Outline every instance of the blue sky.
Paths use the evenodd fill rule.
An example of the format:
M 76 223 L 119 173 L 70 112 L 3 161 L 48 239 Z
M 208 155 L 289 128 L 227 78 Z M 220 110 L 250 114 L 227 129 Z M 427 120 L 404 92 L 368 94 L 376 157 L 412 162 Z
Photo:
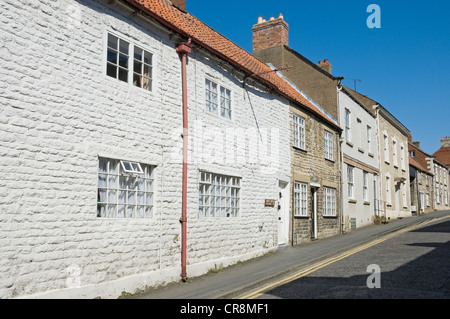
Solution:
M 367 0 L 315 1 L 293 0 L 232 0 L 222 1 L 200 0 L 187 0 L 187 10 L 192 14 L 249 52 L 253 51 L 251 28 L 256 23 L 258 15 L 268 19 L 282 13 L 290 28 L 289 35 L 289 46 L 313 62 L 328 58 L 333 68 L 333 75 L 345 77 L 344 85 L 354 88 L 354 81 L 349 79 L 359 79 L 356 83 L 357 90 L 382 104 L 386 108 L 411 131 L 414 140 L 421 141 L 421 149 L 432 155 L 440 146 L 440 138 L 450 134 L 450 1 L 446 0 L 417 1 Z M 381 29 L 371 29 L 367 27 L 366 21 L 370 14 L 366 12 L 369 4 L 378 4 L 381 10 Z

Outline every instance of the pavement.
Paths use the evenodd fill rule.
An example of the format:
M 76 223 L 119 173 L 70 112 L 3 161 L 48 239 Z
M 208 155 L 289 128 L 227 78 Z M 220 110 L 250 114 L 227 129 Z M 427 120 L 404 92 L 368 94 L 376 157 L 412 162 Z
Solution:
M 394 220 L 386 224 L 376 225 L 371 225 L 346 233 L 323 239 L 316 240 L 311 242 L 292 247 L 281 247 L 273 253 L 228 267 L 217 273 L 211 273 L 195 278 L 190 278 L 187 283 L 180 282 L 169 284 L 163 287 L 155 288 L 130 297 L 134 299 L 228 299 L 237 298 L 243 294 L 278 278 L 308 267 L 319 262 L 392 234 L 401 231 L 406 228 L 445 216 L 450 216 L 450 211 L 432 212 L 422 216 L 416 216 Z

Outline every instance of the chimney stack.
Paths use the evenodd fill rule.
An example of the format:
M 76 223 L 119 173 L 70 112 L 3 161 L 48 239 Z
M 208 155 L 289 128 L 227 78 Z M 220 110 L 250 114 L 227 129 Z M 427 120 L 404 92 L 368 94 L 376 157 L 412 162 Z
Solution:
M 164 0 L 170 5 L 171 5 L 184 12 L 186 12 L 186 0 Z
M 440 141 L 441 143 L 441 147 L 450 147 L 450 137 L 444 137 L 443 138 L 442 137 Z
M 318 66 L 331 75 L 332 73 L 332 68 L 331 64 L 330 64 L 328 59 L 326 59 L 322 61 L 319 61 Z
M 419 149 L 420 149 L 420 141 L 413 141 L 412 144 Z
M 281 45 L 288 45 L 289 41 L 289 27 L 284 18 L 280 12 L 278 18 L 272 17 L 267 22 L 263 17 L 258 17 L 257 24 L 253 26 L 252 30 L 253 36 L 253 52 L 254 52 Z

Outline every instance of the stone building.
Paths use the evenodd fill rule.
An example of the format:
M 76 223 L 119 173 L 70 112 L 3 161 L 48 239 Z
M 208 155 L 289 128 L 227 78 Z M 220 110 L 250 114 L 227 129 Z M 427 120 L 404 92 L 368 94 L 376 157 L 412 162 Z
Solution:
M 411 216 L 410 199 L 409 174 L 409 164 L 407 151 L 408 143 L 409 130 L 388 111 L 382 106 L 378 104 L 377 111 L 378 128 L 379 140 L 378 140 L 380 159 L 380 189 L 381 193 L 380 212 L 385 215 L 388 220 Z
M 379 165 L 377 121 L 374 109 L 370 109 L 355 97 L 358 95 L 350 89 L 344 86 L 340 86 L 338 93 L 339 115 L 341 127 L 344 129 L 343 137 L 344 141 L 342 145 L 343 160 L 342 175 L 343 210 L 344 218 L 344 223 L 346 230 L 350 230 L 371 224 L 376 213 L 379 196 Z
M 20 0 L 3 2 L 0 6 L 5 14 L 0 26 L 2 75 L 0 122 L 0 162 L 2 169 L 0 208 L 0 298 L 23 297 L 117 297 L 124 291 L 132 293 L 140 289 L 173 281 L 195 277 L 217 267 L 225 266 L 264 254 L 277 248 L 280 241 L 279 194 L 283 189 L 291 189 L 291 154 L 292 106 L 307 114 L 306 128 L 316 128 L 323 140 L 324 126 L 333 132 L 332 142 L 337 144 L 338 130 L 323 112 L 263 63 L 188 13 L 184 1 L 142 0 L 111 1 L 64 0 L 58 1 Z M 332 176 L 310 181 L 336 187 L 339 175 Z M 309 153 L 314 148 L 309 144 L 321 140 L 308 133 L 306 141 Z M 336 145 L 334 161 L 321 165 L 338 166 Z M 327 222 L 337 223 L 338 213 Z M 291 202 L 289 190 L 284 198 Z
M 408 143 L 410 174 L 411 211 L 413 215 L 417 215 L 423 213 L 428 213 L 434 211 L 434 174 L 427 169 L 428 164 L 426 159 L 430 156 L 420 149 L 420 144 L 417 142 L 413 142 L 410 135 Z
M 450 137 L 444 137 L 440 139 L 441 147 L 431 156 L 435 159 L 436 163 L 442 164 L 437 166 L 440 170 L 442 177 L 443 184 L 441 183 L 435 188 L 439 188 L 442 193 L 441 198 L 443 198 L 444 206 L 441 205 L 441 208 L 448 209 L 448 203 L 450 195 L 450 187 L 449 183 L 450 177 Z M 435 200 L 438 200 L 437 196 Z
M 408 145 L 408 138 L 410 131 L 393 115 L 384 107 L 374 100 L 363 94 L 347 88 L 352 94 L 370 110 L 374 110 L 377 121 L 377 133 L 378 139 L 377 144 L 379 148 L 378 152 L 379 156 L 379 189 L 380 195 L 376 207 L 376 214 L 380 216 L 385 216 L 388 220 L 393 219 L 411 216 L 410 199 L 409 174 Z
M 341 165 L 340 139 L 342 131 L 338 121 L 337 102 L 337 85 L 342 78 L 335 78 L 331 74 L 300 55 L 288 46 L 289 38 L 288 25 L 281 14 L 277 19 L 273 18 L 267 21 L 260 17 L 257 24 L 253 26 L 253 55 L 262 61 L 280 70 L 279 74 L 289 82 L 299 92 L 312 102 L 324 114 L 321 117 L 300 105 L 291 104 L 290 108 L 291 128 L 291 153 L 292 159 L 291 186 L 292 200 L 290 206 L 289 240 L 290 244 L 295 245 L 313 239 L 323 238 L 338 234 L 342 231 L 341 196 L 341 183 L 340 179 Z

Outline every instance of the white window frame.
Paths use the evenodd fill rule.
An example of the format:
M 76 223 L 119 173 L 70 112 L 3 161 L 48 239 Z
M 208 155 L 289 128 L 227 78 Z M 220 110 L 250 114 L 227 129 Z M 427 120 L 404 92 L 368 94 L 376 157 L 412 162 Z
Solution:
M 402 142 L 400 145 L 400 157 L 401 165 L 401 169 L 404 170 L 406 169 L 405 160 L 405 155 L 404 157 L 405 153 L 404 145 Z
M 136 170 L 132 173 L 124 171 L 122 161 L 115 159 L 99 157 L 98 162 L 98 171 L 97 218 L 150 218 L 153 216 L 154 204 L 154 172 L 155 166 L 145 164 L 123 161 L 126 163 L 133 163 L 138 164 L 142 173 L 136 174 Z
M 324 132 L 324 153 L 325 159 L 332 161 L 333 161 L 333 134 L 330 132 L 326 130 Z
M 347 179 L 348 191 L 348 195 L 349 199 L 355 199 L 354 180 L 354 173 L 355 169 L 353 166 L 347 165 Z
M 134 174 L 144 174 L 144 171 L 143 171 L 141 166 L 140 163 L 125 161 L 121 160 L 120 162 L 123 170 L 125 173 Z
M 393 164 L 394 166 L 398 167 L 397 150 L 397 142 L 394 138 L 392 141 L 392 148 Z
M 366 202 L 370 201 L 369 200 L 369 198 L 368 193 L 369 195 L 368 188 L 368 172 L 364 171 L 363 172 L 363 200 Z
M 147 92 L 153 92 L 155 83 L 154 78 L 155 69 L 153 64 L 155 53 L 151 50 L 150 50 L 141 44 L 137 44 L 129 38 L 114 31 L 106 30 L 105 40 L 104 49 L 105 47 L 104 74 L 105 78 L 109 79 L 113 79 L 118 82 L 124 83 Z M 120 43 L 121 41 L 128 43 L 127 65 L 126 67 L 118 65 L 118 58 L 116 59 L 117 63 L 110 63 L 108 55 L 110 49 L 117 51 L 120 49 Z M 150 63 L 146 63 L 144 59 L 140 61 L 141 65 L 142 78 L 147 80 L 148 86 L 146 89 L 144 86 L 145 80 L 139 85 L 133 81 L 135 75 L 139 74 L 135 72 L 135 61 L 139 61 L 135 57 L 136 49 L 143 50 L 143 57 L 150 55 Z M 118 46 L 115 48 L 110 47 L 109 42 L 109 37 L 110 35 L 118 39 Z M 117 72 L 115 77 L 108 74 L 108 64 L 117 67 Z M 127 71 L 127 76 L 126 81 L 123 79 L 119 79 L 119 68 L 123 69 Z M 145 75 L 144 70 L 146 66 L 150 73 Z
M 391 204 L 391 187 L 390 176 L 386 176 L 385 178 L 386 194 L 386 202 L 387 204 Z
M 428 192 L 426 195 L 426 203 L 427 207 L 430 207 L 430 196 Z
M 217 174 L 200 170 L 199 175 L 199 197 L 198 218 L 218 218 L 222 217 L 227 218 L 240 217 L 240 204 L 241 182 L 241 177 Z
M 350 142 L 352 141 L 351 126 L 351 113 L 349 109 L 345 109 L 345 139 Z
M 372 153 L 372 141 L 371 132 L 371 128 L 368 124 L 366 130 L 367 139 L 367 143 L 368 153 Z
M 307 206 L 308 208 L 308 185 L 307 183 L 297 182 L 297 180 L 294 184 L 294 216 L 297 217 L 307 217 L 308 215 Z
M 303 150 L 305 150 L 305 119 L 297 114 L 293 114 L 292 121 L 293 119 L 293 146 Z
M 232 91 L 228 88 L 224 86 L 219 84 L 213 80 L 209 78 L 205 78 L 205 109 L 207 113 L 215 115 L 225 119 L 232 120 Z M 215 95 L 215 99 L 213 98 Z
M 323 216 L 326 217 L 335 217 L 336 215 L 336 190 L 335 188 L 323 187 Z
M 402 193 L 402 204 L 404 208 L 405 206 L 405 209 L 408 205 L 407 200 L 407 194 L 406 183 L 402 183 L 401 185 Z
M 388 135 L 384 134 L 383 137 L 384 156 L 384 161 L 388 163 L 389 163 L 389 156 L 388 139 Z

